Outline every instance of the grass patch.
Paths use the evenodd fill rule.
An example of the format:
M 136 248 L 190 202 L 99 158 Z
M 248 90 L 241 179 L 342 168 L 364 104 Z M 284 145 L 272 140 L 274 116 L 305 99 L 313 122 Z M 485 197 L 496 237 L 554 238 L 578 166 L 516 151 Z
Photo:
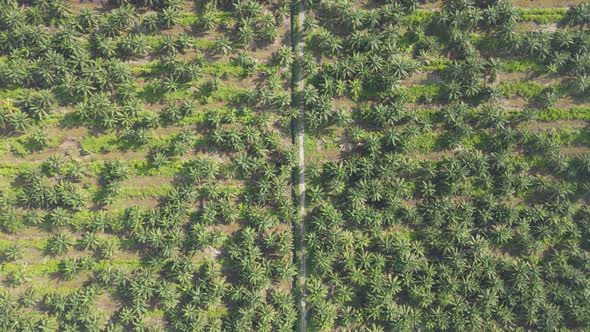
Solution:
M 31 168 L 33 166 L 28 163 L 20 163 L 16 164 L 4 163 L 0 163 L 0 175 L 3 176 L 9 176 L 13 177 L 26 170 Z
M 233 62 L 220 63 L 216 62 L 214 63 L 210 63 L 203 69 L 203 73 L 218 76 L 243 77 L 245 73 L 244 68 L 240 66 Z
M 556 142 L 563 146 L 586 146 L 590 145 L 590 130 L 585 128 L 581 129 L 570 128 L 566 127 L 559 128 L 553 128 L 545 134 L 549 136 Z
M 508 60 L 502 61 L 501 66 L 502 71 L 509 72 L 526 72 L 530 71 L 539 72 L 545 72 L 545 67 L 531 60 L 527 59 L 516 59 L 514 60 Z
M 92 153 L 103 153 L 112 151 L 118 149 L 119 141 L 115 133 L 106 134 L 97 136 L 86 136 L 81 139 L 80 142 L 81 147 L 86 151 Z
M 189 41 L 195 48 L 200 49 L 207 49 L 211 47 L 215 42 L 215 40 L 204 38 L 195 37 L 189 36 Z M 156 50 L 160 49 L 160 47 L 164 40 L 164 35 L 151 35 L 149 36 L 144 36 L 146 44 L 151 50 Z
M 437 59 L 431 60 L 429 61 L 428 65 L 422 66 L 421 71 L 441 71 L 447 68 L 447 66 L 451 63 L 450 59 L 439 58 L 441 59 Z
M 566 8 L 536 8 L 526 9 L 522 8 L 518 9 L 519 17 L 519 21 L 524 22 L 531 22 L 539 24 L 559 23 L 566 17 L 568 9 Z
M 27 239 L 15 241 L 14 240 L 0 239 L 0 250 L 4 250 L 14 244 L 15 244 L 15 242 L 21 245 L 26 248 L 35 248 L 40 250 L 44 250 L 44 247 L 45 249 L 47 243 L 47 239 L 46 238 L 44 239 Z
M 123 187 L 120 194 L 118 196 L 119 199 L 135 199 L 158 198 L 166 195 L 168 191 L 173 187 L 167 184 L 162 185 L 154 186 L 132 187 Z
M 195 113 L 189 116 L 185 117 L 178 122 L 178 125 L 183 126 L 200 124 L 205 122 L 205 112 L 195 112 Z
M 54 274 L 59 272 L 59 266 L 61 259 L 55 259 L 42 263 L 35 263 L 29 264 L 25 266 L 25 270 L 32 275 L 36 276 Z M 93 270 L 110 267 L 120 267 L 124 266 L 129 267 L 140 267 L 141 262 L 136 259 L 118 259 L 116 260 L 105 260 L 97 262 Z M 21 267 L 21 263 L 15 262 L 17 263 L 5 263 L 3 266 L 3 273 L 8 273 L 16 271 Z
M 530 81 L 524 82 L 510 82 L 498 84 L 503 95 L 508 98 L 516 95 L 525 98 L 531 98 L 537 95 L 547 87 L 539 83 L 534 82 Z
M 546 121 L 559 120 L 590 120 L 590 108 L 580 107 L 575 107 L 573 108 L 555 108 L 547 109 L 540 111 L 537 115 L 537 119 Z
M 421 100 L 428 101 L 438 100 L 441 99 L 441 93 L 444 87 L 440 84 L 429 84 L 427 85 L 414 85 L 405 89 L 404 88 L 404 92 L 408 98 L 408 100 L 412 102 L 416 102 Z
M 0 89 L 0 99 L 16 99 L 23 94 L 26 89 L 22 88 L 13 88 L 11 89 Z
M 419 151 L 422 153 L 428 153 L 432 152 L 436 150 L 440 147 L 440 135 L 435 132 L 427 132 L 429 133 L 424 133 L 416 136 L 412 138 L 408 145 L 409 151 Z
M 135 76 L 148 76 L 154 73 L 158 73 L 162 71 L 163 71 L 163 69 L 159 62 L 155 61 L 154 61 L 142 64 L 129 64 L 128 66 L 130 69 L 130 73 Z
M 180 16 L 178 20 L 178 25 L 182 26 L 183 27 L 189 27 L 197 23 L 199 19 L 199 18 L 196 14 L 189 12 L 181 12 Z
M 316 146 L 316 142 L 314 137 L 310 135 L 306 135 L 305 137 L 304 135 L 304 149 L 305 153 L 310 155 L 315 154 L 317 148 Z
M 402 23 L 405 25 L 415 26 L 423 24 L 430 22 L 437 16 L 437 12 L 433 11 L 421 10 L 417 10 L 408 15 L 403 18 Z

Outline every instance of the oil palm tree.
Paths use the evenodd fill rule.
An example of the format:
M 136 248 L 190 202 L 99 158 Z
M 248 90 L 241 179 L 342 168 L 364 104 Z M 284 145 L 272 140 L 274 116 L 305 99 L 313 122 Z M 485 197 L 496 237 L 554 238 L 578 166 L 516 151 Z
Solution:
M 227 38 L 223 37 L 217 39 L 213 45 L 213 50 L 218 53 L 220 53 L 224 55 L 228 55 L 233 49 L 230 42 Z
M 140 27 L 141 25 L 141 30 L 146 33 L 153 33 L 157 31 L 160 25 L 160 18 L 158 17 L 158 13 L 153 11 L 148 11 L 142 15 L 141 20 Z
M 582 3 L 577 5 L 570 7 L 567 13 L 565 20 L 568 24 L 573 25 L 580 25 L 584 26 L 590 23 L 590 6 L 586 3 Z
M 54 235 L 49 239 L 46 247 L 46 251 L 50 254 L 54 256 L 64 255 L 63 254 L 71 249 L 73 245 L 72 237 L 65 233 L 61 232 Z
M 6 281 L 9 286 L 14 287 L 20 286 L 31 281 L 31 275 L 24 264 L 20 264 L 16 269 L 8 273 Z
M 79 29 L 83 32 L 87 32 L 91 29 L 95 28 L 98 24 L 98 20 L 96 16 L 90 9 L 86 8 L 82 8 L 77 18 L 77 24 Z
M 214 8 L 210 8 L 213 6 L 206 6 L 205 10 L 204 10 L 199 19 L 199 22 L 205 31 L 209 31 L 213 30 L 217 27 L 218 21 L 218 12 Z M 209 5 L 210 3 L 206 4 Z
M 15 261 L 22 258 L 24 254 L 24 247 L 18 242 L 13 244 L 12 244 L 4 250 L 2 256 L 4 260 L 9 261 Z
M 178 19 L 179 15 L 178 9 L 177 9 L 173 7 L 166 7 L 161 11 L 159 15 L 160 21 L 166 28 L 170 28 L 177 24 Z
M 8 118 L 8 122 L 11 128 L 16 131 L 22 132 L 29 128 L 30 124 L 30 119 L 25 112 L 11 112 Z

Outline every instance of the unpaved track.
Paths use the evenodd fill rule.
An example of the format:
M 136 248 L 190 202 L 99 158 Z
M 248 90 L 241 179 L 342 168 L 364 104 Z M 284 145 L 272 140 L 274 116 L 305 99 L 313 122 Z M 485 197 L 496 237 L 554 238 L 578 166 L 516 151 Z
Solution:
M 307 332 L 307 318 L 306 295 L 306 280 L 307 272 L 305 246 L 305 218 L 306 214 L 305 201 L 305 163 L 304 140 L 304 108 L 303 103 L 299 103 L 299 114 L 297 122 L 297 137 L 299 152 L 299 203 L 300 207 L 299 214 L 299 228 L 300 268 L 299 281 L 301 289 L 300 300 L 300 332 Z M 296 34 L 297 40 L 297 56 L 299 60 L 303 59 L 304 49 L 303 33 L 302 32 L 305 16 L 304 0 L 298 0 L 298 30 Z M 297 71 L 297 86 L 299 91 L 302 91 L 304 87 L 304 79 L 302 61 L 297 61 L 299 67 Z

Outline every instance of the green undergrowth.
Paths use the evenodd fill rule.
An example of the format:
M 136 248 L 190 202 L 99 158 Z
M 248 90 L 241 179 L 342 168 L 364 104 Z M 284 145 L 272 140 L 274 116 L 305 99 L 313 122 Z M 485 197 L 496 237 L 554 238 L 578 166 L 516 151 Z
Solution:
M 54 274 L 59 272 L 60 259 L 53 259 L 45 262 L 37 263 L 31 263 L 24 266 L 25 271 L 34 276 L 40 276 Z M 103 260 L 97 262 L 93 269 L 99 269 L 111 267 L 126 267 L 137 268 L 141 266 L 141 262 L 136 259 L 116 259 L 114 260 Z M 2 264 L 2 273 L 10 273 L 19 270 L 23 265 L 17 262 L 12 262 Z
M 0 160 L 0 175 L 13 177 L 24 171 L 33 167 L 34 165 L 31 163 L 24 162 L 22 163 L 11 163 L 1 162 Z
M 233 61 L 228 62 L 206 62 L 203 64 L 202 73 L 222 77 L 222 76 L 237 77 L 243 77 L 245 73 L 245 69 Z M 129 65 L 131 74 L 140 77 L 145 77 L 153 75 L 165 74 L 167 72 L 165 67 L 159 61 L 151 61 L 146 63 L 135 63 Z
M 0 100 L 5 99 L 16 99 L 22 95 L 22 93 L 27 89 L 21 88 L 12 88 L 10 89 L 0 89 Z
M 180 17 L 178 20 L 178 25 L 184 27 L 189 27 L 193 26 L 198 27 L 200 24 L 200 18 L 197 14 L 183 11 L 180 15 Z M 214 11 L 217 22 L 227 22 L 228 25 L 230 25 L 235 21 L 233 17 L 230 12 L 226 12 L 219 10 Z
M 140 77 L 147 76 L 164 72 L 164 69 L 160 62 L 156 61 L 152 61 L 145 63 L 135 63 L 127 65 L 132 75 Z
M 509 72 L 527 72 L 532 71 L 541 73 L 546 71 L 544 66 L 539 64 L 533 60 L 527 59 L 511 59 L 509 60 L 502 60 L 501 65 L 502 71 Z
M 101 154 L 112 152 L 123 152 L 131 150 L 137 152 L 146 152 L 149 148 L 171 140 L 177 133 L 163 133 L 158 135 L 154 134 L 150 139 L 150 141 L 147 145 L 137 146 L 129 143 L 124 139 L 119 138 L 116 133 L 108 133 L 97 136 L 86 136 L 81 139 L 80 144 L 82 148 L 86 153 Z M 195 115 L 191 117 L 187 124 L 196 124 L 202 121 L 203 115 Z
M 206 50 L 210 48 L 215 42 L 214 40 L 205 38 L 199 37 L 188 36 L 189 43 L 197 49 L 202 50 Z M 154 50 L 160 49 L 161 45 L 166 37 L 162 35 L 152 35 L 150 36 L 144 36 L 146 45 L 150 48 Z
M 116 133 L 108 133 L 97 136 L 85 136 L 80 140 L 80 144 L 83 150 L 94 154 L 109 152 L 115 150 L 121 149 L 121 141 L 117 137 Z
M 159 168 L 155 168 L 146 159 L 126 160 L 122 160 L 128 165 L 130 176 L 139 176 L 162 175 L 172 176 L 182 169 L 185 161 L 179 160 L 172 161 L 165 165 Z M 38 166 L 41 164 L 34 162 L 23 161 L 16 163 L 9 163 L 0 161 L 0 176 L 14 177 L 27 170 Z M 104 161 L 100 160 L 92 160 L 85 163 L 85 171 L 88 176 L 93 177 L 99 176 L 104 166 Z
M 159 185 L 152 185 L 137 187 L 129 187 L 127 186 L 122 188 L 120 193 L 117 198 L 121 200 L 126 199 L 130 200 L 137 199 L 158 198 L 166 195 L 166 193 L 173 187 L 169 184 L 161 184 Z
M 547 18 L 547 20 L 552 20 L 556 22 L 562 19 L 567 12 L 567 8 L 518 8 L 519 17 L 519 21 L 533 21 L 543 16 Z M 413 26 L 425 24 L 432 22 L 437 17 L 438 13 L 434 10 L 418 9 L 409 14 L 404 16 L 401 21 L 402 26 Z M 368 10 L 356 9 L 360 12 L 368 13 Z
M 306 135 L 305 137 L 304 135 L 304 150 L 306 154 L 311 154 L 309 155 L 315 154 L 317 149 L 316 142 L 314 137 L 310 135 Z
M 531 98 L 538 95 L 542 91 L 547 87 L 542 84 L 532 81 L 521 81 L 519 82 L 510 82 L 500 83 L 499 87 L 503 95 L 508 98 L 514 96 L 519 96 L 525 98 Z
M 518 9 L 519 15 L 519 21 L 524 22 L 531 22 L 539 24 L 559 23 L 563 21 L 567 14 L 568 10 L 567 8 L 533 8 L 527 9 L 521 8 Z
M 203 69 L 203 73 L 211 75 L 220 77 L 224 76 L 235 77 L 242 77 L 245 75 L 245 71 L 243 67 L 232 61 L 230 62 L 215 62 L 206 64 Z
M 440 58 L 441 59 L 437 59 L 429 60 L 427 64 L 423 65 L 420 69 L 422 71 L 441 71 L 447 68 L 448 65 L 452 62 L 450 59 Z
M 195 113 L 189 116 L 185 117 L 178 122 L 178 125 L 181 126 L 193 125 L 205 123 L 205 117 L 206 113 L 204 112 L 195 112 Z
M 562 127 L 560 128 L 553 128 L 546 134 L 551 136 L 553 140 L 563 146 L 590 146 L 590 131 L 586 128 L 581 129 L 575 128 Z
M 422 153 L 428 153 L 432 152 L 436 150 L 440 147 L 440 135 L 435 132 L 428 132 L 416 136 L 412 138 L 408 144 L 408 149 L 412 151 L 419 151 Z
M 504 59 L 500 61 L 501 65 L 501 72 L 506 72 L 510 73 L 515 72 L 525 72 L 546 73 L 547 71 L 546 67 L 532 60 L 526 59 Z M 448 59 L 431 59 L 425 64 L 420 67 L 418 71 L 425 72 L 430 72 L 441 71 L 445 70 L 452 61 Z
M 183 11 L 177 21 L 179 26 L 185 27 L 189 27 L 194 25 L 198 22 L 199 18 L 195 13 L 187 12 Z
M 34 238 L 32 239 L 13 240 L 11 239 L 0 239 L 0 250 L 3 250 L 17 243 L 21 245 L 26 248 L 33 248 L 37 249 L 42 250 L 46 247 L 47 242 L 47 238 Z
M 434 11 L 421 10 L 417 10 L 404 17 L 402 21 L 403 25 L 408 26 L 416 26 L 428 23 L 430 22 L 436 17 L 437 13 Z
M 555 23 L 561 22 L 566 17 L 568 9 L 566 8 L 517 8 L 518 16 L 518 21 L 523 22 L 532 22 L 540 24 Z M 412 26 L 424 24 L 431 22 L 436 18 L 438 12 L 431 10 L 417 10 L 404 17 L 402 23 L 406 26 Z
M 539 120 L 551 121 L 552 120 L 586 120 L 590 121 L 590 108 L 586 107 L 574 107 L 572 108 L 553 108 L 547 109 L 540 111 L 536 114 L 536 119 Z
M 45 234 L 47 236 L 45 237 L 27 238 L 15 240 L 13 239 L 0 239 L 0 251 L 5 249 L 16 243 L 20 245 L 24 248 L 30 248 L 37 249 L 41 251 L 45 250 L 50 234 L 48 233 L 41 233 L 37 231 L 36 236 Z M 118 248 L 124 250 L 133 248 L 138 244 L 132 239 L 122 238 L 118 238 L 111 235 L 102 235 L 99 239 L 107 239 L 110 241 L 116 241 L 118 244 Z M 86 216 L 81 219 L 79 212 L 72 215 L 76 222 L 82 223 L 88 220 L 89 216 Z
M 409 101 L 413 102 L 422 101 L 432 101 L 439 100 L 442 96 L 443 86 L 442 84 L 434 83 L 435 84 L 419 85 L 415 85 L 408 87 L 403 90 L 407 97 Z

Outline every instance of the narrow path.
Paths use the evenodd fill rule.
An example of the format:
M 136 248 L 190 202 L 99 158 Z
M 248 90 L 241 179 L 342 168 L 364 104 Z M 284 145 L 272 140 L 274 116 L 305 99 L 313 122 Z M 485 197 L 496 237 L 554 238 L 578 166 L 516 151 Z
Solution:
M 307 272 L 305 246 L 305 218 L 306 214 L 305 203 L 305 164 L 304 141 L 304 108 L 303 103 L 299 103 L 299 114 L 297 122 L 297 137 L 299 152 L 299 203 L 300 207 L 299 214 L 299 235 L 300 261 L 301 265 L 299 274 L 301 291 L 300 298 L 300 332 L 307 332 L 307 318 L 306 295 L 306 280 Z M 304 0 L 299 0 L 298 17 L 298 30 L 296 34 L 297 40 L 297 56 L 299 60 L 303 59 L 304 49 L 304 45 L 302 29 L 304 23 L 305 15 Z M 302 61 L 297 61 L 299 67 L 297 71 L 297 86 L 299 91 L 302 91 L 304 87 L 304 79 Z

